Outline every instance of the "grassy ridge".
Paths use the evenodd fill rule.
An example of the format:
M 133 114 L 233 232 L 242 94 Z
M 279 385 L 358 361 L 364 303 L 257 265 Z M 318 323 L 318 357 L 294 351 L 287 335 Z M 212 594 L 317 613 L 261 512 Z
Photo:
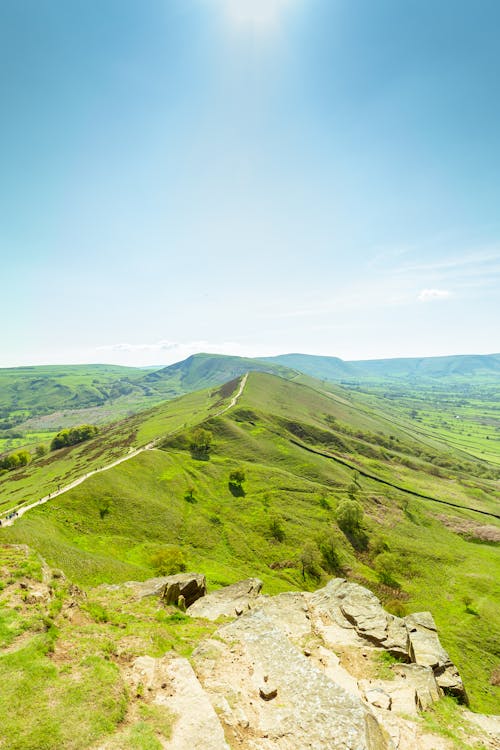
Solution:
M 0 514 L 5 513 L 9 509 L 34 502 L 92 471 L 97 470 L 158 438 L 197 423 L 218 411 L 230 402 L 231 393 L 223 393 L 219 390 L 210 390 L 195 393 L 143 412 L 101 429 L 100 433 L 96 438 L 72 447 L 59 450 L 33 462 L 22 469 L 0 476 Z
M 250 374 L 243 395 L 233 410 L 214 418 L 222 394 L 195 394 L 179 401 L 151 412 L 146 420 L 137 423 L 137 442 L 165 433 L 167 415 L 179 426 L 203 420 L 214 436 L 214 448 L 209 461 L 195 460 L 187 449 L 186 428 L 164 442 L 163 450 L 148 451 L 105 473 L 96 475 L 72 491 L 27 514 L 12 527 L 2 530 L 3 539 L 27 543 L 39 550 L 50 563 L 63 568 L 70 578 L 85 585 L 146 578 L 154 574 L 153 555 L 167 545 L 180 545 L 191 569 L 204 572 L 213 587 L 253 575 L 261 576 L 270 592 L 319 585 L 315 578 L 302 579 L 299 558 L 305 542 L 328 534 L 336 549 L 341 570 L 375 589 L 396 611 L 430 609 L 436 618 L 444 643 L 463 674 L 476 710 L 495 711 L 499 690 L 488 683 L 500 653 L 496 614 L 500 605 L 500 592 L 494 576 L 499 564 L 499 547 L 494 543 L 479 543 L 474 531 L 480 522 L 470 511 L 447 509 L 358 476 L 356 494 L 365 511 L 365 531 L 370 543 L 357 550 L 335 524 L 335 509 L 352 487 L 354 472 L 335 461 L 310 452 L 291 442 L 299 430 L 304 444 L 323 447 L 387 476 L 433 494 L 493 508 L 499 482 L 442 468 L 443 477 L 432 474 L 426 457 L 417 459 L 414 467 L 404 466 L 395 459 L 429 444 L 409 439 L 405 430 L 395 430 L 342 399 L 322 394 L 308 387 L 263 374 Z M 377 557 L 384 551 L 391 555 L 396 567 L 394 586 L 381 585 L 377 572 Z M 234 493 L 229 484 L 229 473 L 239 466 L 245 470 L 244 494 Z M 442 517 L 472 525 L 469 538 L 446 527 Z M 278 542 L 272 532 L 272 522 L 277 518 L 282 526 L 285 538 Z M 192 501 L 185 500 L 187 488 L 194 488 Z M 365 455 L 367 446 L 381 454 Z

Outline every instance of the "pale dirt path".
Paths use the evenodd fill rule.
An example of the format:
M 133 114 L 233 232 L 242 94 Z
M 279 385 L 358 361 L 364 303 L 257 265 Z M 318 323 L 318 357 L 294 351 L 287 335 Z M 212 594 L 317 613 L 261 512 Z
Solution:
M 219 416 L 223 414 L 236 405 L 237 401 L 238 401 L 242 394 L 248 378 L 248 373 L 244 375 L 241 381 L 238 391 L 234 397 L 231 400 L 230 404 L 226 407 L 212 416 Z
M 29 505 L 21 507 L 17 511 L 17 516 L 7 519 L 1 518 L 1 527 L 11 526 L 20 517 L 30 510 L 44 504 L 50 500 L 67 492 L 81 484 L 92 476 L 109 470 L 124 462 L 129 460 L 146 451 L 153 449 L 162 438 L 158 438 L 142 447 L 131 451 L 125 456 L 116 460 L 105 466 L 91 471 L 80 477 L 57 491 L 53 492 Z M 237 393 L 231 400 L 229 405 L 213 415 L 215 417 L 220 416 L 235 406 L 242 394 L 249 374 L 245 374 L 241 382 Z M 5 516 L 14 511 L 14 508 L 5 512 Z

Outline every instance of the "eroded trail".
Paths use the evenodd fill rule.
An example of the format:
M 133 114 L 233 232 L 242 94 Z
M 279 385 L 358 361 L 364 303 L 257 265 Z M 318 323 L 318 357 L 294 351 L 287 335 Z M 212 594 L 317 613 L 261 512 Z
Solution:
M 107 471 L 135 457 L 144 452 L 155 448 L 161 440 L 168 436 L 165 435 L 153 441 L 142 447 L 130 450 L 128 454 L 104 466 L 89 472 L 63 487 L 28 505 L 6 511 L 6 516 L 16 511 L 17 515 L 10 518 L 1 518 L 1 527 L 11 526 L 20 517 L 30 510 L 44 504 L 53 499 L 75 488 L 94 475 Z M 232 398 L 230 404 L 212 416 L 220 416 L 236 405 L 242 394 L 249 375 L 245 374 L 242 379 L 238 391 Z M 169 433 L 170 436 L 175 433 Z

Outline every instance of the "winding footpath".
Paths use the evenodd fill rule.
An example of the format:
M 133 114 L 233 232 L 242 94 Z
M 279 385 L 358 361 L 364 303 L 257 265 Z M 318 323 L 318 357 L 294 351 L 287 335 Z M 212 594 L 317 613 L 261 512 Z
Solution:
M 136 449 L 131 449 L 128 454 L 100 468 L 91 471 L 82 476 L 65 486 L 28 505 L 6 511 L 4 515 L 1 519 L 1 528 L 11 526 L 20 517 L 30 510 L 44 504 L 53 499 L 73 489 L 95 475 L 109 470 L 119 465 L 124 462 L 132 459 L 146 451 L 154 449 L 159 442 L 169 436 L 174 434 L 180 430 L 178 429 L 165 436 L 158 438 L 144 446 Z M 215 417 L 221 416 L 236 405 L 244 390 L 249 374 L 245 374 L 242 379 L 238 390 L 235 396 L 233 396 L 228 406 L 210 416 Z M 16 515 L 7 518 L 11 513 L 16 513 Z

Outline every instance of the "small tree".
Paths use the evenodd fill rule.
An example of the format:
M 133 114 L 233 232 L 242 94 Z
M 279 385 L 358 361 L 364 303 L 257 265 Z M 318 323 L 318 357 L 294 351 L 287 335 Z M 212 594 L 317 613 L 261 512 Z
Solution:
M 99 514 L 101 519 L 103 519 L 109 514 L 111 506 L 111 503 L 109 498 L 104 498 L 101 502 L 100 506 L 99 507 Z
M 300 554 L 300 561 L 302 569 L 302 574 L 304 581 L 307 575 L 317 579 L 321 577 L 321 556 L 317 547 L 314 543 L 309 541 L 304 546 Z
M 39 458 L 43 457 L 47 454 L 48 450 L 46 445 L 44 444 L 40 444 L 36 446 L 35 453 L 37 458 Z
M 184 498 L 187 502 L 192 503 L 196 503 L 196 499 L 194 494 L 195 490 L 194 487 L 189 487 L 186 491 L 184 495 Z
M 245 491 L 243 487 L 243 483 L 245 480 L 245 473 L 240 467 L 230 472 L 229 477 L 229 482 L 228 484 L 229 490 L 234 497 L 240 497 L 245 495 Z
M 242 485 L 246 478 L 244 470 L 240 468 L 238 468 L 232 471 L 231 471 L 229 476 L 229 480 L 232 484 L 236 484 L 240 486 Z
M 203 428 L 198 428 L 191 433 L 190 444 L 190 449 L 193 457 L 204 460 L 207 460 L 212 446 L 213 436 L 211 431 Z
M 390 552 L 382 552 L 376 557 L 374 566 L 378 574 L 379 580 L 386 585 L 395 588 L 399 588 L 399 584 L 394 577 L 400 567 L 400 562 L 397 556 Z
M 360 530 L 364 515 L 362 507 L 357 500 L 349 499 L 339 503 L 336 514 L 337 522 L 340 528 L 347 533 L 354 534 Z
M 276 516 L 271 518 L 269 527 L 271 535 L 274 539 L 280 543 L 284 541 L 286 535 L 282 520 Z
M 332 531 L 327 531 L 318 539 L 318 547 L 321 554 L 321 563 L 323 568 L 330 573 L 335 573 L 341 568 L 339 557 L 337 550 L 338 542 Z

